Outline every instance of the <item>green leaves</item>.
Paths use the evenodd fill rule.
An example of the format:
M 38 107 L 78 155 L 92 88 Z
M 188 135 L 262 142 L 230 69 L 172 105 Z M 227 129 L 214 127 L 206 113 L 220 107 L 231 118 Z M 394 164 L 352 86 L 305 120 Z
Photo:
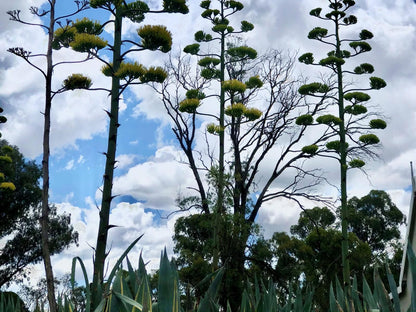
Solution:
M 309 32 L 308 37 L 310 39 L 314 39 L 319 40 L 323 38 L 328 35 L 328 30 L 324 28 L 319 27 L 315 27 L 314 29 Z
M 146 25 L 139 28 L 137 32 L 142 39 L 141 44 L 143 48 L 151 50 L 159 50 L 165 53 L 170 51 L 172 43 L 172 39 L 170 31 L 168 31 L 166 27 L 161 25 Z
M 137 1 L 129 3 L 128 2 L 123 12 L 123 16 L 129 18 L 132 22 L 141 23 L 145 18 L 145 13 L 149 12 L 149 8 L 148 6 L 145 2 L 141 1 Z
M 318 150 L 318 146 L 316 145 L 307 145 L 309 146 L 305 146 L 302 148 L 302 152 L 308 154 L 312 155 L 316 154 Z
M 250 47 L 246 46 L 240 46 L 236 47 L 232 47 L 227 50 L 227 52 L 231 57 L 239 59 L 255 59 L 257 56 L 257 51 L 254 49 Z
M 81 74 L 73 74 L 67 78 L 63 81 L 63 87 L 67 90 L 84 89 L 88 89 L 90 88 L 92 84 L 91 79 Z
M 358 115 L 367 113 L 367 111 L 368 111 L 366 107 L 362 105 L 354 104 L 356 105 L 349 105 L 345 106 L 344 110 L 345 112 L 346 113 L 354 115 Z
M 387 126 L 386 122 L 384 120 L 380 119 L 374 119 L 370 121 L 369 126 L 373 129 L 385 129 Z
M 382 78 L 376 77 L 370 77 L 370 86 L 373 90 L 374 89 L 378 90 L 383 88 L 386 87 L 387 84 L 386 83 Z
M 223 82 L 222 85 L 222 87 L 224 91 L 233 92 L 243 93 L 246 90 L 247 86 L 242 82 L 238 80 L 234 79 L 230 80 L 228 80 Z
M 366 145 L 371 145 L 379 143 L 380 140 L 379 139 L 375 134 L 366 134 L 359 137 L 359 140 Z
M 346 62 L 343 59 L 335 56 L 330 56 L 321 60 L 320 60 L 319 64 L 323 66 L 327 66 L 331 67 L 336 66 L 340 66 L 344 64 Z
M 246 106 L 242 103 L 233 103 L 232 105 L 228 106 L 225 110 L 225 114 L 231 116 L 235 117 L 239 117 L 243 115 L 243 114 L 246 110 Z
M 185 53 L 190 53 L 188 54 L 194 55 L 198 54 L 200 47 L 201 46 L 197 43 L 193 44 L 191 44 L 186 46 L 183 50 Z
M 316 120 L 317 122 L 321 124 L 332 125 L 339 125 L 343 122 L 342 121 L 340 118 L 330 114 L 326 114 L 326 115 L 319 116 Z
M 202 31 L 199 31 L 195 33 L 194 37 L 195 41 L 200 42 L 207 42 L 212 40 L 212 36 L 210 34 L 206 34 L 206 33 Z
M 142 64 L 138 64 L 137 62 L 132 63 L 128 62 L 122 62 L 119 68 L 115 74 L 117 78 L 124 79 L 136 79 L 140 78 L 146 73 L 146 69 Z
M 179 103 L 179 111 L 182 112 L 191 113 L 195 113 L 200 104 L 200 100 L 196 98 L 187 98 Z
M 311 10 L 309 14 L 316 17 L 319 17 L 321 12 L 322 12 L 322 8 L 318 8 Z
M 76 34 L 76 35 L 74 39 L 70 44 L 70 45 L 72 49 L 78 52 L 88 52 L 88 53 L 93 51 L 95 52 L 104 48 L 107 46 L 107 41 L 106 41 L 95 35 L 84 33 L 80 33 L 82 34 Z
M 249 89 L 261 88 L 263 85 L 263 83 L 257 74 L 256 76 L 250 77 L 248 81 L 245 82 L 246 85 L 248 89 Z
M 364 166 L 365 164 L 365 162 L 360 159 L 354 159 L 349 162 L 350 169 L 351 168 L 360 168 Z
M 189 9 L 187 5 L 186 4 L 186 0 L 163 0 L 163 8 L 165 12 L 174 13 L 178 13 L 187 14 L 189 11 Z
M 373 34 L 369 31 L 365 29 L 364 29 L 360 32 L 359 36 L 361 40 L 366 40 L 371 39 L 373 38 Z
M 220 59 L 211 57 L 204 57 L 198 61 L 198 65 L 203 66 L 201 67 L 206 67 L 215 66 L 219 64 L 220 63 Z
M 345 94 L 344 95 L 344 99 L 345 99 L 351 102 L 356 103 L 364 102 L 370 100 L 371 98 L 367 93 L 359 92 L 350 92 Z
M 371 51 L 372 48 L 371 47 L 367 42 L 361 41 L 354 41 L 349 43 L 350 47 L 354 49 L 355 50 L 357 54 L 366 52 Z
M 298 90 L 299 93 L 303 95 L 313 95 L 316 93 L 326 93 L 330 90 L 328 85 L 317 82 L 313 82 L 313 83 L 302 85 Z
M 314 119 L 313 118 L 312 116 L 308 114 L 306 114 L 299 116 L 296 120 L 296 124 L 299 125 L 310 125 L 312 124 Z
M 254 29 L 254 25 L 253 24 L 246 21 L 241 21 L 241 30 L 242 32 L 246 32 L 250 31 Z
M 371 64 L 367 63 L 364 63 L 358 66 L 354 69 L 354 73 L 359 74 L 363 74 L 372 73 L 374 72 L 374 68 Z
M 302 63 L 306 64 L 310 65 L 308 64 L 313 64 L 314 60 L 313 53 L 306 53 L 302 55 L 297 59 Z

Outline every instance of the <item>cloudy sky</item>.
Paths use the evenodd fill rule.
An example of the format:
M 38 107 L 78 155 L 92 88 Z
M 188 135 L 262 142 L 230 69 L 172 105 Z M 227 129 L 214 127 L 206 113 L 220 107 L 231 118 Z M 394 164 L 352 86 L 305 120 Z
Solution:
M 111 248 L 110 258 L 116 258 L 137 235 L 145 234 L 131 257 L 136 258 L 141 249 L 151 268 L 157 267 L 160 251 L 166 246 L 172 256 L 172 230 L 178 214 L 168 219 L 164 217 L 175 209 L 175 198 L 193 184 L 192 176 L 186 165 L 181 162 L 182 156 L 169 127 L 169 121 L 162 104 L 150 88 L 143 86 L 128 90 L 122 101 L 118 148 L 118 166 L 113 193 L 120 194 L 113 208 L 110 223 L 122 226 L 110 232 L 109 244 Z M 355 10 L 360 27 L 371 30 L 375 36 L 371 43 L 374 50 L 363 56 L 363 61 L 372 63 L 376 70 L 375 74 L 387 81 L 389 87 L 371 94 L 373 102 L 387 118 L 388 128 L 379 135 L 383 144 L 379 160 L 367 163 L 367 176 L 357 171 L 351 174 L 349 180 L 349 196 L 363 196 L 373 189 L 386 190 L 403 212 L 407 213 L 410 196 L 410 161 L 416 161 L 416 107 L 414 98 L 416 75 L 416 60 L 413 56 L 416 46 L 416 4 L 411 0 L 358 0 Z M 84 259 L 91 273 L 92 254 L 98 223 L 98 210 L 104 163 L 103 152 L 106 148 L 107 117 L 104 111 L 109 105 L 108 95 L 103 92 L 76 91 L 55 96 L 52 110 L 51 202 L 56 203 L 60 210 L 71 214 L 74 226 L 80 235 L 79 247 L 72 247 L 61 255 L 54 257 L 54 268 L 58 276 L 69 271 L 71 258 L 76 255 Z M 19 8 L 24 18 L 33 20 L 28 11 L 29 6 L 40 6 L 48 1 L 40 0 L 0 1 L 0 101 L 9 122 L 1 126 L 2 135 L 29 159 L 41 160 L 43 121 L 42 115 L 44 83 L 40 74 L 23 61 L 7 52 L 8 47 L 22 47 L 35 53 L 44 53 L 46 44 L 46 37 L 42 30 L 9 21 L 6 11 Z M 245 8 L 237 17 L 252 22 L 256 29 L 245 37 L 250 45 L 260 52 L 272 49 L 302 53 L 309 51 L 320 51 L 319 44 L 306 39 L 308 31 L 317 25 L 317 20 L 309 16 L 308 11 L 319 6 L 326 6 L 326 0 L 242 0 Z M 146 18 L 145 23 L 166 25 L 173 35 L 173 51 L 180 51 L 184 46 L 193 42 L 193 33 L 205 24 L 200 16 L 199 1 L 191 0 L 189 15 L 169 15 Z M 275 231 L 285 231 L 296 222 L 299 210 L 293 203 L 268 203 L 262 208 L 258 219 L 268 236 Z M 90 61 L 84 64 L 58 67 L 53 75 L 56 89 L 70 72 L 81 72 L 91 77 L 95 86 L 109 87 L 109 80 L 100 74 L 101 64 L 97 61 Z M 165 55 L 154 53 L 140 54 L 137 59 L 144 64 L 162 65 Z M 54 54 L 55 61 L 80 59 L 79 54 L 63 49 Z M 335 180 L 337 176 L 337 165 L 322 161 L 317 163 Z M 320 73 L 298 63 L 296 69 L 313 79 L 320 77 Z M 124 37 L 131 39 L 138 25 L 125 22 Z M 58 0 L 59 11 L 64 12 L 74 7 L 71 0 Z M 326 186 L 318 191 L 330 196 L 336 195 L 336 190 Z M 84 13 L 102 19 L 109 17 L 91 9 Z M 159 1 L 146 1 L 155 7 Z

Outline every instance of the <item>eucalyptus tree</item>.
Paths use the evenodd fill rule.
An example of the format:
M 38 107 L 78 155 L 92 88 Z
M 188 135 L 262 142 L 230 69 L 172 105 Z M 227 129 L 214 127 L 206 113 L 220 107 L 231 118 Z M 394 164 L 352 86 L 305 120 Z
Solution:
M 302 162 L 314 155 L 302 149 L 302 142 L 308 128 L 306 124 L 299 128 L 296 123 L 300 114 L 315 115 L 325 111 L 327 104 L 321 100 L 307 104 L 297 90 L 301 80 L 292 74 L 295 58 L 274 50 L 258 57 L 256 50 L 242 43 L 241 35 L 255 28 L 250 22 L 242 21 L 239 28 L 231 26 L 231 22 L 244 7 L 239 1 L 201 1 L 202 17 L 209 20 L 212 25 L 211 31 L 197 31 L 194 37 L 196 42 L 185 47 L 183 51 L 189 54 L 176 59 L 172 57 L 168 63 L 169 76 L 161 88 L 156 88 L 160 94 L 167 112 L 172 122 L 172 128 L 195 178 L 197 195 L 179 199 L 179 209 L 199 209 L 204 214 L 214 216 L 188 222 L 182 219 L 174 238 L 178 244 L 178 251 L 184 263 L 189 264 L 193 258 L 211 262 L 213 267 L 226 266 L 224 289 L 221 293 L 223 306 L 229 299 L 233 312 L 240 303 L 245 273 L 246 252 L 261 207 L 266 203 L 278 198 L 292 198 L 300 204 L 299 197 L 318 198 L 308 193 L 307 188 L 315 186 L 321 179 L 318 170 L 305 170 Z M 189 245 L 187 241 L 200 234 L 198 230 L 190 228 L 200 222 L 211 222 L 212 238 L 212 249 L 201 246 L 200 250 L 208 254 L 198 255 L 190 250 L 181 250 L 181 246 Z M 327 134 L 315 135 L 314 145 L 326 139 Z M 198 56 L 198 60 L 194 62 L 192 55 Z M 198 63 L 195 71 L 193 63 Z M 198 241 L 204 243 L 202 236 Z
M 386 128 L 386 122 L 379 118 L 370 119 L 378 114 L 368 112 L 366 102 L 370 101 L 370 95 L 363 91 L 383 89 L 387 83 L 381 78 L 370 76 L 368 87 L 358 87 L 350 81 L 348 77 L 374 73 L 374 67 L 368 63 L 354 63 L 353 59 L 358 58 L 364 53 L 372 49 L 367 40 L 373 38 L 373 34 L 365 28 L 355 36 L 351 38 L 345 29 L 357 24 L 357 17 L 349 12 L 357 4 L 351 0 L 329 0 L 329 12 L 323 15 L 322 8 L 317 8 L 310 11 L 311 15 L 323 21 L 331 23 L 333 28 L 332 32 L 325 28 L 316 27 L 307 34 L 309 39 L 316 40 L 328 46 L 330 50 L 327 56 L 316 62 L 312 53 L 306 53 L 299 57 L 300 62 L 310 65 L 316 65 L 329 69 L 334 76 L 336 83 L 332 86 L 318 82 L 309 83 L 299 87 L 299 93 L 318 98 L 326 98 L 332 104 L 335 115 L 330 112 L 315 119 L 317 123 L 327 127 L 327 131 L 335 133 L 339 139 L 327 142 L 326 146 L 310 145 L 303 148 L 314 154 L 320 154 L 324 156 L 337 159 L 339 163 L 340 175 L 341 218 L 342 228 L 342 260 L 344 285 L 350 285 L 350 273 L 348 257 L 348 219 L 347 196 L 347 171 L 352 168 L 362 168 L 365 164 L 361 156 L 377 156 L 372 148 L 379 144 L 379 139 L 371 130 Z M 308 115 L 299 116 L 297 123 L 303 125 L 311 125 L 315 122 L 312 117 Z
M 42 250 L 48 288 L 48 299 L 51 312 L 57 311 L 56 305 L 53 272 L 50 257 L 51 253 L 49 243 L 49 216 L 50 212 L 49 199 L 49 178 L 50 136 L 52 100 L 56 95 L 69 89 L 86 88 L 90 87 L 90 80 L 86 77 L 79 75 L 75 76 L 75 82 L 72 76 L 67 79 L 59 90 L 53 90 L 52 86 L 54 70 L 55 72 L 58 66 L 64 64 L 81 62 L 86 60 L 64 61 L 54 62 L 53 57 L 53 47 L 55 38 L 54 34 L 57 27 L 61 27 L 72 17 L 76 15 L 88 7 L 88 0 L 81 0 L 74 1 L 75 8 L 72 12 L 58 16 L 56 14 L 57 0 L 49 0 L 43 9 L 36 7 L 30 7 L 30 12 L 38 21 L 33 22 L 22 19 L 20 10 L 15 10 L 7 12 L 11 20 L 26 25 L 35 27 L 39 27 L 47 34 L 47 43 L 46 52 L 42 53 L 33 53 L 21 47 L 15 47 L 7 50 L 25 61 L 33 68 L 40 72 L 45 81 L 45 103 L 43 115 L 44 117 L 43 142 L 42 173 L 42 215 L 40 220 L 41 224 Z M 38 59 L 43 59 L 42 65 L 39 65 Z
M 3 155 L 0 159 L 0 189 L 12 191 L 14 191 L 16 188 L 13 182 L 7 181 L 5 181 L 5 177 L 4 170 L 3 166 L 9 166 L 11 162 L 11 158 L 7 155 Z M 6 116 L 0 115 L 0 120 L 0 124 L 5 123 L 7 120 Z M 4 111 L 2 107 L 0 107 L 0 114 Z M 0 131 L 0 139 L 2 135 Z
M 115 165 L 116 151 L 119 122 L 119 104 L 121 96 L 128 86 L 142 84 L 150 82 L 163 82 L 167 74 L 161 67 L 148 67 L 128 59 L 132 54 L 145 50 L 160 51 L 164 53 L 170 51 L 172 42 L 171 34 L 163 25 L 144 25 L 137 29 L 138 41 L 122 38 L 122 23 L 126 18 L 135 23 L 141 23 L 147 13 L 189 13 L 185 0 L 163 0 L 163 9 L 151 10 L 146 2 L 142 1 L 131 2 L 116 0 L 90 0 L 89 4 L 92 8 L 105 10 L 110 14 L 111 18 L 103 23 L 92 21 L 86 18 L 77 21 L 60 29 L 56 36 L 56 47 L 69 46 L 76 51 L 86 53 L 104 63 L 102 70 L 103 74 L 111 78 L 111 88 L 107 90 L 110 96 L 110 109 L 107 113 L 110 120 L 108 133 L 107 150 L 104 154 L 106 159 L 100 214 L 100 219 L 94 258 L 94 268 L 92 289 L 93 295 L 92 306 L 96 307 L 101 299 L 105 265 L 108 230 L 110 229 L 109 220 L 112 198 L 113 200 L 112 189 Z M 113 42 L 109 43 L 100 36 L 104 27 L 112 24 L 113 36 Z M 112 61 L 107 61 L 108 54 L 102 51 L 109 50 Z

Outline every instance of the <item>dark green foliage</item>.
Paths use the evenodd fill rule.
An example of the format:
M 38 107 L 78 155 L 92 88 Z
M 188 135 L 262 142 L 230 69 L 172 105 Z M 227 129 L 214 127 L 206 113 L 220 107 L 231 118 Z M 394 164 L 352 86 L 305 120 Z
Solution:
M 340 118 L 330 114 L 326 114 L 326 115 L 319 116 L 316 120 L 317 122 L 321 124 L 332 125 L 337 125 L 341 124 L 342 120 Z
M 252 76 L 254 77 L 250 77 L 248 81 L 245 82 L 246 85 L 248 89 L 262 88 L 261 87 L 263 86 L 263 82 L 261 80 L 258 76 Z
M 350 42 L 350 47 L 354 49 L 356 52 L 357 53 L 362 53 L 366 52 L 371 51 L 372 48 L 371 47 L 367 42 L 359 41 L 353 41 L 355 42 Z
M 384 80 L 378 77 L 370 77 L 370 86 L 373 90 L 374 89 L 378 90 L 383 88 L 386 87 L 387 84 L 386 83 Z
M 379 143 L 380 140 L 379 139 L 375 134 L 367 134 L 360 136 L 359 139 L 361 142 L 367 145 L 371 145 Z
M 338 140 L 334 140 L 336 141 L 331 141 L 326 144 L 326 147 L 330 150 L 340 151 L 341 145 L 340 141 Z M 348 143 L 344 143 L 346 144 L 346 147 L 348 147 Z
M 0 237 L 3 238 L 10 234 L 0 252 L 0 286 L 19 278 L 24 271 L 27 265 L 38 262 L 42 259 L 40 226 L 38 221 L 40 217 L 41 190 L 38 182 L 41 176 L 41 169 L 32 161 L 26 161 L 23 156 L 16 147 L 9 148 L 5 140 L 0 141 L 0 155 L 6 152 L 12 162 L 13 166 L 2 166 L 0 171 L 3 172 L 7 181 L 13 182 L 16 187 L 15 192 L 9 192 L 0 188 Z M 70 224 L 70 217 L 66 215 L 58 215 L 55 207 L 50 207 L 50 248 L 52 253 L 57 253 L 61 251 L 70 244 L 76 242 L 78 237 Z M 17 233 L 14 230 L 19 229 Z
M 345 106 L 345 110 L 344 108 L 345 113 L 347 113 L 353 115 L 358 115 L 367 113 L 367 111 L 368 111 L 366 107 L 362 105 L 354 104 L 356 105 L 349 105 Z
M 302 55 L 297 59 L 302 63 L 307 64 L 313 64 L 314 60 L 313 54 L 311 53 L 306 53 Z
M 372 129 L 385 129 L 387 126 L 386 122 L 384 120 L 380 119 L 374 119 L 372 120 L 371 120 L 369 124 Z
M 203 66 L 201 67 L 206 67 L 215 66 L 219 64 L 220 63 L 220 59 L 211 57 L 204 57 L 198 61 L 198 65 Z
M 212 35 L 206 33 L 202 31 L 199 31 L 195 33 L 194 37 L 195 41 L 200 42 L 207 42 L 212 40 Z
M 369 31 L 365 29 L 360 32 L 359 36 L 361 40 L 367 40 L 373 38 L 373 36 L 372 32 Z
M 328 30 L 324 28 L 319 27 L 315 27 L 314 29 L 309 32 L 308 37 L 310 39 L 318 39 L 318 40 L 323 38 L 324 37 L 328 34 Z
M 148 6 L 145 2 L 141 1 L 137 1 L 129 3 L 128 3 L 124 11 L 123 12 L 123 16 L 128 18 L 133 22 L 140 23 L 144 20 L 145 16 L 145 12 L 146 14 L 149 10 Z
M 354 104 L 362 102 L 368 101 L 372 98 L 366 93 L 360 92 L 351 92 L 344 94 L 344 99 L 354 103 Z
M 205 9 L 209 9 L 211 2 L 210 0 L 203 0 L 205 1 L 201 1 L 200 6 L 200 7 Z
M 227 50 L 228 55 L 234 58 L 243 59 L 255 59 L 257 56 L 257 51 L 254 49 L 250 47 L 246 46 L 240 46 L 236 47 L 232 47 Z
M 242 32 L 246 32 L 250 31 L 254 29 L 254 25 L 253 24 L 246 21 L 241 21 L 241 30 Z
M 186 53 L 190 53 L 188 54 L 194 55 L 198 54 L 200 47 L 201 46 L 197 43 L 189 45 L 188 45 L 182 50 Z
M 28 310 L 25 305 L 22 299 L 16 293 L 8 291 L 0 291 L 0 311 L 5 312 L 27 312 Z
M 189 13 L 189 9 L 187 5 L 186 4 L 186 0 L 163 0 L 163 8 L 165 12 L 174 13 L 180 13 L 185 14 Z
M 328 85 L 317 82 L 313 82 L 315 83 L 306 84 L 301 86 L 298 90 L 299 93 L 303 95 L 312 95 L 316 93 L 327 93 L 329 90 L 329 86 L 326 86 Z
M 329 67 L 335 66 L 342 65 L 346 62 L 343 59 L 335 56 L 330 56 L 321 60 L 320 60 L 319 64 L 323 66 L 331 66 Z
M 206 97 L 204 93 L 202 91 L 194 89 L 193 89 L 186 91 L 186 97 L 189 99 L 197 99 L 201 100 L 205 98 Z
M 368 243 L 374 252 L 386 252 L 386 248 L 391 242 L 400 240 L 400 231 L 399 226 L 405 223 L 405 216 L 392 201 L 389 195 L 385 191 L 373 190 L 368 194 L 361 198 L 353 197 L 348 201 L 349 221 L 350 230 L 354 232 L 360 239 Z
M 296 124 L 299 125 L 311 125 L 313 122 L 313 117 L 311 115 L 307 114 L 299 116 L 296 120 Z
M 374 72 L 374 68 L 371 64 L 365 63 L 363 63 L 355 68 L 354 71 L 357 74 L 363 74 L 372 73 Z
M 315 9 L 314 9 L 310 11 L 310 15 L 314 16 L 319 17 L 321 12 L 322 12 L 322 8 L 317 8 Z
M 346 16 L 346 13 L 342 11 L 335 10 L 331 12 L 330 12 L 325 15 L 326 18 L 331 19 L 337 20 L 338 19 L 342 18 Z
M 365 164 L 365 162 L 360 159 L 353 159 L 353 160 L 349 162 L 349 166 L 352 168 L 360 168 L 364 166 Z
M 318 146 L 316 145 L 307 145 L 309 146 L 305 146 L 302 148 L 302 152 L 307 153 L 305 154 L 315 155 L 318 150 Z
M 356 17 L 357 16 L 351 15 L 343 19 L 343 22 L 347 25 L 353 25 L 357 23 L 358 21 Z

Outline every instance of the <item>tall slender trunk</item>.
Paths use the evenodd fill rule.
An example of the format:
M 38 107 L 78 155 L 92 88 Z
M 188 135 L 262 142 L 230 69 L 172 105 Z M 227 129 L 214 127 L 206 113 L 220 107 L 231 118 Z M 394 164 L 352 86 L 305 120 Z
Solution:
M 97 307 L 100 301 L 99 285 L 103 283 L 107 241 L 109 226 L 109 220 L 111 204 L 113 198 L 112 193 L 113 180 L 117 141 L 119 106 L 120 80 L 114 74 L 112 77 L 111 100 L 111 109 L 109 113 L 110 120 L 106 158 L 106 164 L 105 169 L 102 201 L 99 215 L 100 219 L 95 252 L 94 265 L 92 292 L 92 302 L 93 308 Z M 121 10 L 116 8 L 114 27 L 113 62 L 113 72 L 115 73 L 119 68 L 121 61 L 121 42 L 122 20 Z
M 213 270 L 216 270 L 218 267 L 219 255 L 220 251 L 219 244 L 219 225 L 222 224 L 221 220 L 223 212 L 225 214 L 224 199 L 224 193 L 225 183 L 224 179 L 225 161 L 225 92 L 222 87 L 222 83 L 224 82 L 225 78 L 225 35 L 224 31 L 221 35 L 220 67 L 220 109 L 219 124 L 220 128 L 219 137 L 219 154 L 218 177 L 217 203 L 215 220 L 214 233 L 214 240 L 213 263 Z M 221 11 L 222 17 L 224 10 L 224 4 L 222 0 L 221 5 Z
M 57 310 L 55 295 L 54 279 L 51 260 L 51 256 L 49 246 L 49 203 L 48 199 L 49 193 L 49 167 L 50 145 L 51 108 L 52 100 L 52 91 L 51 87 L 52 83 L 53 68 L 52 49 L 52 44 L 54 31 L 55 15 L 55 6 L 56 0 L 52 0 L 50 3 L 50 19 L 48 39 L 47 58 L 46 80 L 45 95 L 44 127 L 43 140 L 43 150 L 42 169 L 43 177 L 42 200 L 41 226 L 42 248 L 42 252 L 47 284 L 48 300 L 51 312 L 56 312 Z
M 342 67 L 339 63 L 337 66 L 338 96 L 339 118 L 341 119 L 341 123 L 339 127 L 340 147 L 340 163 L 341 211 L 342 248 L 342 262 L 344 286 L 350 286 L 350 268 L 348 256 L 349 245 L 348 242 L 348 220 L 347 197 L 347 162 L 346 158 L 347 154 L 345 126 L 344 115 L 345 115 L 344 106 L 343 77 Z M 336 56 L 342 59 L 341 44 L 339 33 L 338 19 L 335 23 L 336 47 Z

